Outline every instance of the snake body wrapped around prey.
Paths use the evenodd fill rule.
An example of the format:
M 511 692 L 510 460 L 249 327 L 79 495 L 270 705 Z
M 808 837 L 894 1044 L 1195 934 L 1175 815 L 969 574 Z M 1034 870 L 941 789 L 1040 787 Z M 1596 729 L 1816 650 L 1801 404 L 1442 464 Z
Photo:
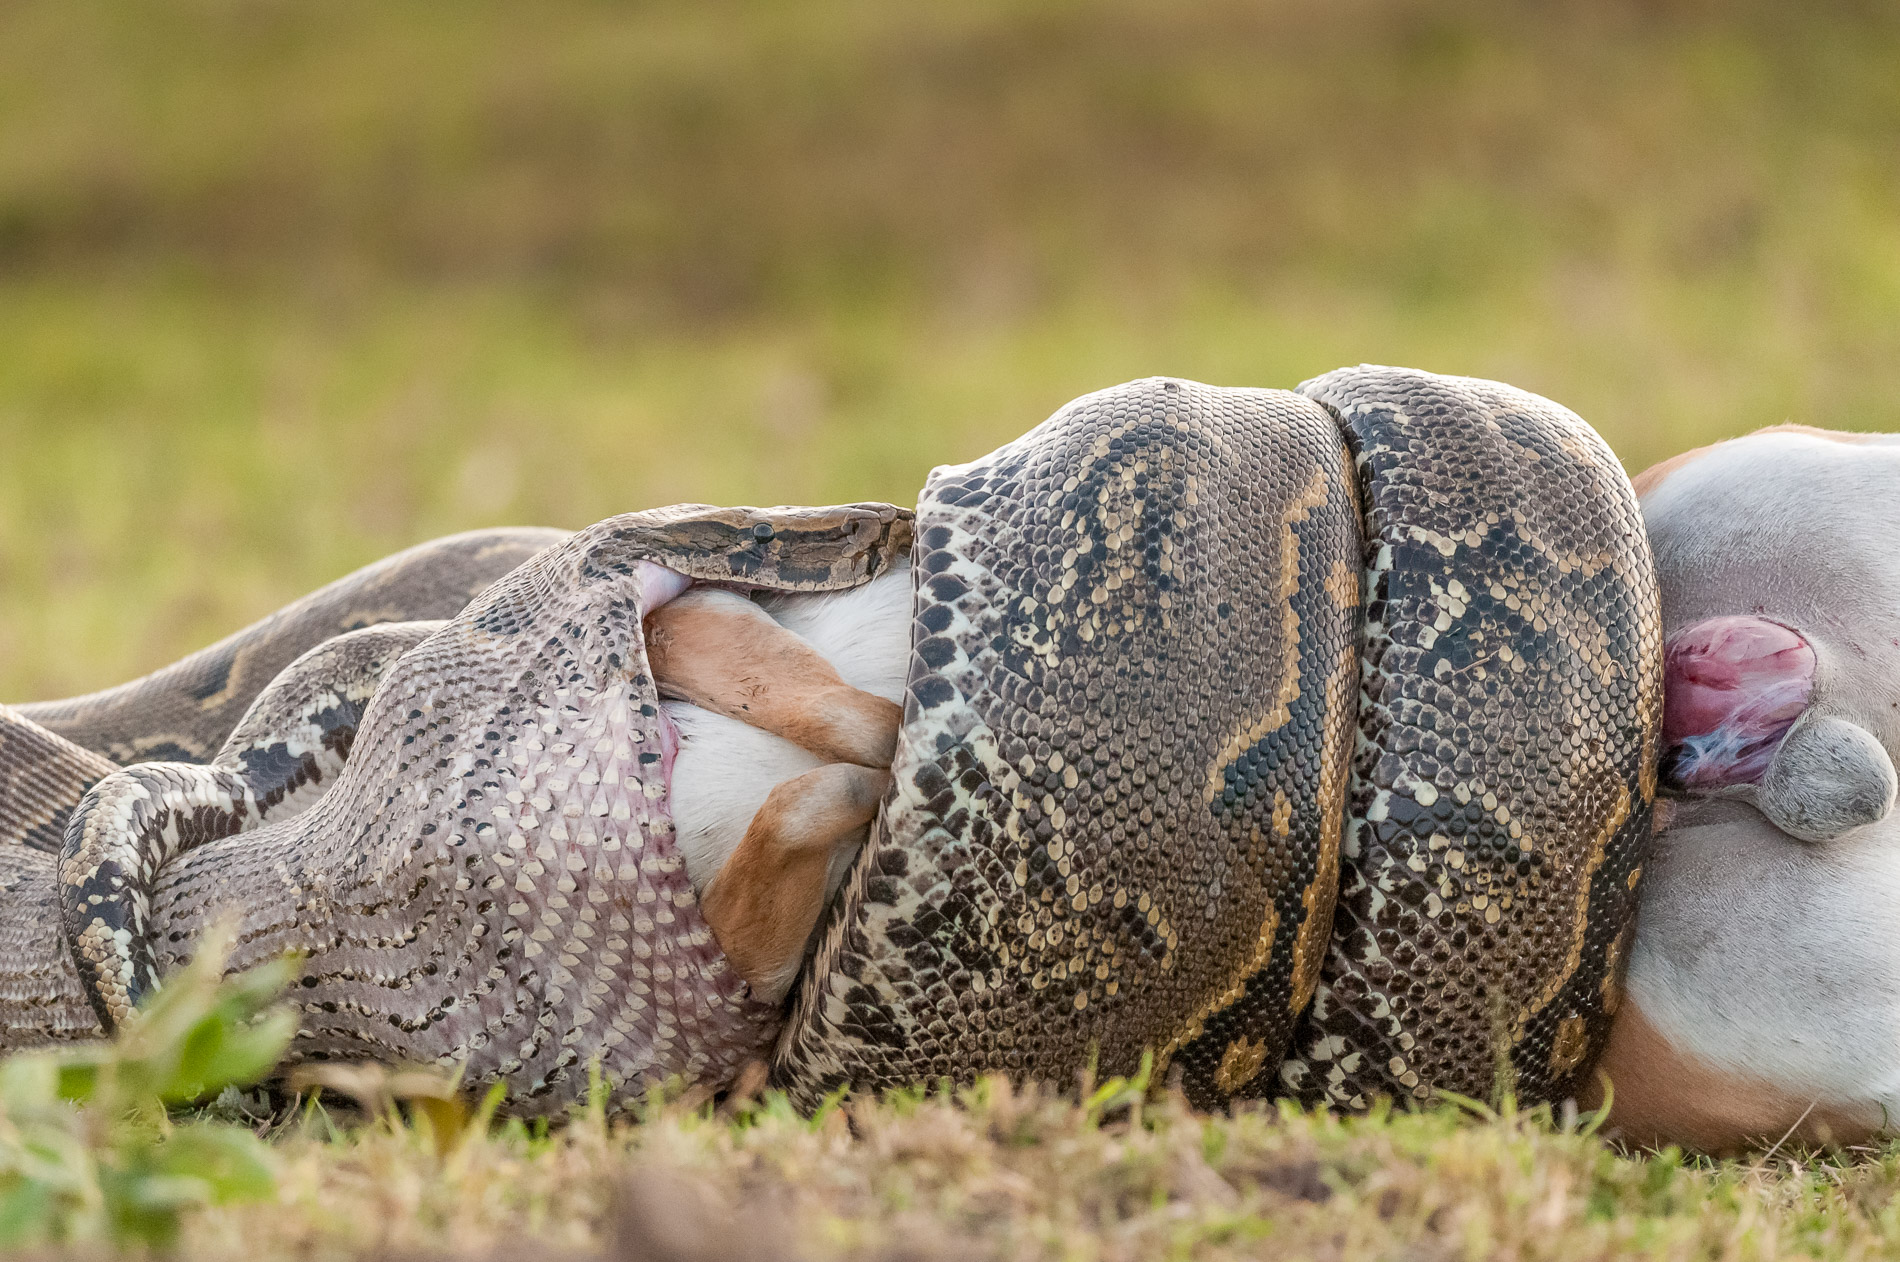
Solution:
M 687 506 L 609 519 L 565 539 L 493 583 L 453 619 L 360 630 L 331 642 L 360 669 L 325 674 L 321 645 L 265 691 L 212 764 L 142 763 L 102 779 L 75 809 L 56 868 L 61 940 L 103 1028 L 114 1029 L 219 918 L 236 917 L 235 969 L 294 950 L 304 957 L 292 1058 L 461 1063 L 472 1083 L 504 1082 L 515 1109 L 560 1108 L 585 1089 L 591 1060 L 629 1103 L 668 1079 L 723 1082 L 771 1039 L 778 1009 L 754 998 L 712 938 L 673 838 L 665 771 L 670 751 L 644 643 L 643 618 L 696 581 L 798 592 L 855 587 L 897 562 L 909 547 L 909 513 L 884 505 L 758 511 Z M 350 738 L 347 759 L 316 803 L 278 815 L 304 759 L 349 703 L 324 681 L 363 674 L 379 678 Z M 413 640 L 406 652 L 346 651 L 376 635 Z M 261 720 L 260 710 L 313 719 L 311 733 Z M 282 751 L 253 734 L 276 728 Z
M 1649 827 L 1660 714 L 1660 642 L 1655 584 L 1628 481 L 1593 431 L 1556 404 L 1495 383 L 1360 367 L 1282 393 L 1149 379 L 1084 397 L 990 457 L 932 474 L 915 516 L 879 505 L 823 510 L 675 510 L 610 519 L 539 554 L 453 616 L 391 604 L 391 619 L 449 618 L 379 672 L 340 764 L 249 719 L 182 791 L 162 764 L 105 779 L 67 826 L 60 856 L 0 845 L 0 1026 L 15 1045 L 109 1026 L 225 910 L 239 913 L 238 966 L 293 946 L 307 955 L 295 1055 L 454 1060 L 548 1106 L 575 1096 L 589 1055 L 632 1094 L 671 1073 L 717 1085 L 770 1043 L 774 1079 L 807 1106 L 841 1084 L 870 1089 L 992 1072 L 1067 1082 L 1086 1065 L 1127 1073 L 1151 1050 L 1198 1104 L 1277 1094 L 1361 1106 L 1376 1094 L 1488 1093 L 1504 1072 L 1527 1100 L 1566 1095 L 1601 1041 L 1617 989 Z M 785 1009 L 751 1000 L 710 939 L 672 851 L 639 615 L 688 580 L 765 591 L 834 590 L 870 580 L 909 551 L 914 591 L 910 677 L 889 795 Z M 98 777 L 17 715 L 3 739 L 32 735 L 39 801 Z M 258 703 L 306 714 L 329 693 L 294 670 Z M 141 748 L 135 723 L 107 753 Z
M 1657 589 L 1631 487 L 1610 452 L 1584 422 L 1551 402 L 1497 383 L 1364 366 L 1312 380 L 1296 394 L 1147 380 L 1085 397 L 990 457 L 934 473 L 918 505 L 914 652 L 892 795 L 805 980 L 777 1056 L 777 1079 L 807 1104 L 838 1084 L 877 1087 L 996 1071 L 1066 1080 L 1097 1055 L 1102 1073 L 1131 1073 L 1146 1048 L 1178 1068 L 1191 1101 L 1284 1094 L 1361 1106 L 1374 1094 L 1423 1097 L 1437 1087 L 1484 1097 L 1505 1071 L 1525 1100 L 1562 1098 L 1607 1033 L 1650 829 L 1662 701 Z

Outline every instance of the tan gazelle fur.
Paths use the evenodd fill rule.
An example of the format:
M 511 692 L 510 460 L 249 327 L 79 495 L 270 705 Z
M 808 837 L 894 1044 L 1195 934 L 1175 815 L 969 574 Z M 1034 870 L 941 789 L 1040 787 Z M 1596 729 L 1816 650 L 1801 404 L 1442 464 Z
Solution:
M 819 914 L 860 844 L 887 785 L 909 650 L 909 572 L 902 566 L 861 588 L 836 594 L 780 596 L 768 609 L 735 591 L 696 586 L 647 619 L 648 659 L 681 743 L 671 775 L 671 803 L 679 844 L 706 919 L 728 957 L 761 998 L 780 999 L 791 983 Z

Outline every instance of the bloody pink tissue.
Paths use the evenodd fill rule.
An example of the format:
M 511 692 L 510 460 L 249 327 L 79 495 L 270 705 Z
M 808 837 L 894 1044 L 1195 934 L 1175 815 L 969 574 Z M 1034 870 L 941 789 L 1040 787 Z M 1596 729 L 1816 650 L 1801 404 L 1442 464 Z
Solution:
M 1712 618 L 1684 628 L 1669 640 L 1665 652 L 1664 775 L 1675 786 L 1690 789 L 1750 783 L 1760 779 L 1782 738 L 1808 704 L 1813 687 L 1816 656 L 1807 641 L 1793 629 L 1759 617 L 1735 615 Z

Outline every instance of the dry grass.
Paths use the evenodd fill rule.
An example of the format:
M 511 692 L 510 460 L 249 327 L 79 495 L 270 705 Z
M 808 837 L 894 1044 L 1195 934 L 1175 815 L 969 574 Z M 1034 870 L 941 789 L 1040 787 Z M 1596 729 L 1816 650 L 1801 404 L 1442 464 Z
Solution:
M 1669 1153 L 1631 1158 L 1548 1116 L 1478 1118 L 1452 1110 L 1351 1119 L 1256 1110 L 1218 1119 L 1196 1115 L 1166 1097 L 1110 1114 L 992 1083 L 954 1099 L 918 1097 L 831 1110 L 810 1122 L 774 1105 L 734 1117 L 673 1109 L 638 1126 L 583 1120 L 539 1139 L 517 1125 L 440 1153 L 427 1131 L 378 1125 L 330 1138 L 319 1119 L 280 1140 L 283 1191 L 278 1203 L 208 1211 L 186 1229 L 185 1256 L 242 1259 L 441 1256 L 552 1259 L 601 1251 L 625 1259 L 1162 1259 L 1273 1258 L 1750 1259 L 1887 1257 L 1900 1247 L 1899 1155 L 1867 1154 L 1857 1165 L 1782 1155 L 1766 1162 L 1709 1166 Z

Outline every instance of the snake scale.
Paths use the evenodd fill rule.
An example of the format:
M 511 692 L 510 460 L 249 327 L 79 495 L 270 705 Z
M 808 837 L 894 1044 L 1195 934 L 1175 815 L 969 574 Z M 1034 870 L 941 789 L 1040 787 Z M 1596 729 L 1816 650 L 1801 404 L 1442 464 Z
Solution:
M 519 1108 L 557 1107 L 578 1095 L 593 1057 L 628 1101 L 669 1076 L 720 1084 L 758 1054 L 793 1099 L 994 1071 L 1062 1082 L 1087 1065 L 1125 1074 L 1149 1051 L 1197 1104 L 1273 1095 L 1361 1108 L 1377 1095 L 1488 1094 L 1504 1074 L 1524 1099 L 1561 1099 L 1588 1065 L 1613 1013 L 1650 829 L 1662 692 L 1658 599 L 1633 493 L 1595 432 L 1557 404 L 1497 383 L 1362 366 L 1278 392 L 1149 379 L 1083 397 L 990 457 L 933 472 L 916 509 L 673 509 L 614 518 L 579 533 L 464 537 L 446 565 L 413 550 L 408 581 L 373 567 L 184 664 L 109 694 L 0 713 L 0 893 L 0 1045 L 93 1036 L 116 1025 L 220 914 L 238 917 L 237 968 L 294 947 L 305 955 L 294 1055 L 464 1062 L 471 1080 L 507 1082 Z M 909 555 L 914 595 L 910 671 L 891 789 L 786 1007 L 752 999 L 706 930 L 674 844 L 642 615 L 693 581 L 763 592 L 833 591 L 869 581 Z

